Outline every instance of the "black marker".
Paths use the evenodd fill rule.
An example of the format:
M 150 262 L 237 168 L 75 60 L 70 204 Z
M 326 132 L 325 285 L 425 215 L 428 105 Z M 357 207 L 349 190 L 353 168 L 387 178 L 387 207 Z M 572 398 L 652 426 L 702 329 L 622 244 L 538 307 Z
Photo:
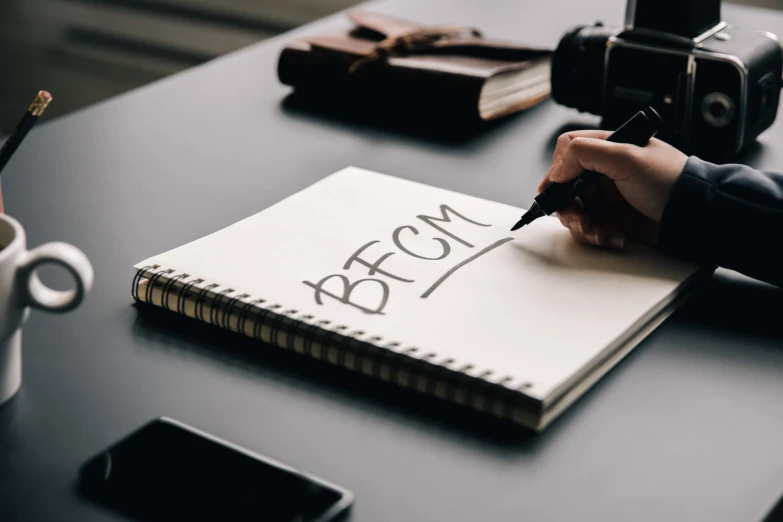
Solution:
M 590 185 L 599 178 L 600 174 L 594 171 L 588 171 L 566 183 L 553 183 L 548 186 L 536 197 L 531 207 L 510 230 L 514 231 L 545 215 L 549 215 L 568 204 Z M 648 107 L 644 110 L 639 112 L 614 132 L 606 140 L 611 142 L 631 144 L 642 147 L 646 145 L 652 137 L 656 135 L 663 121 L 658 113 L 652 107 Z

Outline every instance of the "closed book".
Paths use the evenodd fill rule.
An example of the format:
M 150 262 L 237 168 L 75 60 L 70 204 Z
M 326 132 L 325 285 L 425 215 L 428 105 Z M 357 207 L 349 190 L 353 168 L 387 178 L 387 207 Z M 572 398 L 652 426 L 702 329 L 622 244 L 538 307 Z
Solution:
M 278 65 L 278 75 L 281 82 L 294 88 L 299 94 L 320 99 L 327 103 L 346 99 L 355 106 L 376 109 L 400 110 L 420 118 L 437 117 L 466 122 L 492 120 L 534 106 L 550 96 L 550 50 L 484 38 L 477 30 L 455 26 L 428 27 L 384 15 L 356 10 L 349 15 L 356 26 L 329 34 L 318 35 L 290 43 L 280 53 Z

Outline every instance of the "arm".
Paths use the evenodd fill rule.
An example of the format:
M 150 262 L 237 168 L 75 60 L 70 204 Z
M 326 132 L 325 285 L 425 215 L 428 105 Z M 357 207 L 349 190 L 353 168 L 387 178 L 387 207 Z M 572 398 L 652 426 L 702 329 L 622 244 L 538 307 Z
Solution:
M 625 237 L 641 241 L 671 254 L 713 267 L 718 266 L 736 270 L 752 277 L 783 287 L 783 174 L 758 171 L 742 165 L 717 165 L 686 156 L 673 147 L 655 138 L 645 147 L 607 142 L 603 131 L 577 131 L 563 134 L 558 141 L 551 166 L 539 189 L 552 182 L 566 182 L 588 169 L 602 173 L 601 190 L 586 191 L 577 202 L 558 212 L 559 218 L 577 240 L 598 245 L 622 248 Z
M 783 286 L 783 201 L 783 174 L 758 171 L 746 166 L 732 164 L 719 166 L 691 156 L 687 162 L 672 192 L 662 217 L 658 247 L 665 252 L 705 264 L 722 266 L 779 286 Z

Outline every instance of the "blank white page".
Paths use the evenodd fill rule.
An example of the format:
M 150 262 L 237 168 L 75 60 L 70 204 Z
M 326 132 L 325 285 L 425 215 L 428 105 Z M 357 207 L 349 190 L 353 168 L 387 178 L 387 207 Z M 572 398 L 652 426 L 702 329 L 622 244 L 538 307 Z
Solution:
M 652 309 L 670 296 L 698 267 L 675 260 L 640 245 L 630 245 L 620 252 L 579 245 L 555 218 L 545 217 L 512 234 L 509 229 L 523 213 L 521 209 L 349 166 L 269 208 L 213 234 L 139 263 L 136 268 L 154 264 L 188 273 L 313 316 L 382 338 L 381 345 L 394 341 L 405 347 L 417 347 L 419 355 L 434 353 L 433 361 L 456 369 L 472 364 L 471 375 L 492 371 L 490 380 L 512 377 L 514 384 L 531 383 L 525 393 L 542 401 L 619 338 Z

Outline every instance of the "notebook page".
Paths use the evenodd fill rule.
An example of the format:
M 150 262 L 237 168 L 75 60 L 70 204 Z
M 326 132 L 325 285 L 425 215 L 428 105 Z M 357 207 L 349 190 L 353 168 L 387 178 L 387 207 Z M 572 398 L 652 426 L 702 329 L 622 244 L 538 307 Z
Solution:
M 153 264 L 182 271 L 337 324 L 410 347 L 435 354 L 433 363 L 452 359 L 451 368 L 472 364 L 471 375 L 492 371 L 492 380 L 510 376 L 518 383 L 531 383 L 525 393 L 542 400 L 588 363 L 698 269 L 692 264 L 676 261 L 639 245 L 631 245 L 621 253 L 577 244 L 555 218 L 543 218 L 517 232 L 508 231 L 522 213 L 521 209 L 356 168 L 349 167 L 257 214 L 213 234 L 139 263 L 136 268 Z

